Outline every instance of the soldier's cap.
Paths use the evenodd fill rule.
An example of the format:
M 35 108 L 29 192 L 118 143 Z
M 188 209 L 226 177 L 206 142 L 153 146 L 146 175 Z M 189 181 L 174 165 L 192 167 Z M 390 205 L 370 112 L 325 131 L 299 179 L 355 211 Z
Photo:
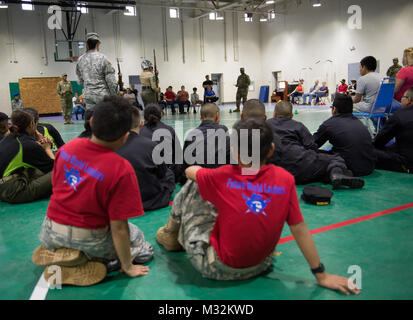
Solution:
M 62 72 L 61 77 L 66 76 L 67 76 L 67 73 L 63 73 Z
M 15 93 L 14 92 L 13 97 L 19 96 L 21 94 L 17 93 Z
M 301 197 L 306 203 L 320 206 L 324 205 L 328 205 L 331 203 L 331 199 L 333 195 L 332 191 L 328 189 L 323 187 L 310 185 L 311 186 L 306 186 L 303 190 Z
M 347 81 L 344 79 L 342 79 L 341 82 L 344 83 Z
M 94 32 L 90 32 L 92 33 L 87 33 L 86 38 L 86 40 L 95 40 L 100 41 L 100 38 L 98 34 Z

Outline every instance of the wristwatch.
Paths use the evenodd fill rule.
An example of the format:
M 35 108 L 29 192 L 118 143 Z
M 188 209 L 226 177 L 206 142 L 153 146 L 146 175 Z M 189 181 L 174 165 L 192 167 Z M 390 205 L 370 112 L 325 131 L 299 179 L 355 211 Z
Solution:
M 325 268 L 323 264 L 321 262 L 320 264 L 317 268 L 313 269 L 311 269 L 311 271 L 314 275 L 318 273 L 323 273 L 325 270 Z

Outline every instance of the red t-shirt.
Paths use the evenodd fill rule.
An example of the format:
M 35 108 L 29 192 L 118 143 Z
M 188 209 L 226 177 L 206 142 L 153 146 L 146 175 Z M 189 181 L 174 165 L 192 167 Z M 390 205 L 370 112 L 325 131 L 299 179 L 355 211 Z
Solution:
M 396 93 L 394 99 L 400 102 L 402 97 L 407 90 L 408 89 L 413 86 L 413 66 L 409 66 L 402 68 L 398 73 L 395 79 L 403 79 L 404 83 L 400 90 Z
M 144 213 L 138 183 L 135 172 L 128 161 L 109 149 L 94 143 L 84 138 L 78 138 L 71 141 L 60 148 L 56 155 L 52 177 L 53 192 L 47 211 L 48 218 L 58 223 L 88 229 L 98 229 L 108 226 L 111 220 L 123 220 L 139 216 Z
M 189 93 L 186 91 L 179 91 L 178 94 L 180 103 L 181 102 L 185 102 L 189 100 Z
M 272 253 L 280 237 L 285 222 L 292 225 L 302 222 L 303 218 L 300 209 L 293 176 L 282 168 L 271 165 L 267 165 L 261 168 L 256 176 L 241 175 L 241 167 L 232 165 L 226 165 L 216 169 L 200 169 L 196 175 L 199 191 L 202 197 L 217 207 L 218 215 L 210 237 L 210 243 L 214 248 L 221 261 L 228 266 L 236 268 L 243 268 L 257 265 Z
M 338 92 L 341 93 L 345 93 L 347 92 L 348 86 L 347 84 L 343 84 L 338 87 Z
M 175 100 L 175 93 L 171 91 L 166 91 L 164 95 L 166 99 L 171 100 Z

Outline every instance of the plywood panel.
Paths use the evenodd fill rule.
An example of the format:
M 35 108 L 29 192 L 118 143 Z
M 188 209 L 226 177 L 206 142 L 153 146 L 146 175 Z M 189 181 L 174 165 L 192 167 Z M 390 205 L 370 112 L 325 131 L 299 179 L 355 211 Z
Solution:
M 25 78 L 19 79 L 20 95 L 25 107 L 31 107 L 36 109 L 41 114 L 54 113 L 58 113 L 62 111 L 60 102 L 60 98 L 57 93 L 57 84 L 61 79 L 58 77 L 43 77 L 41 78 Z

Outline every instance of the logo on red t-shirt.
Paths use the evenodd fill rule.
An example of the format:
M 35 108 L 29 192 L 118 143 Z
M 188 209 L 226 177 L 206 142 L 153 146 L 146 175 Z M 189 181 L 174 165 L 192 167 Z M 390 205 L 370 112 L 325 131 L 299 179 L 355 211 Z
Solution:
M 247 207 L 249 208 L 245 213 L 253 212 L 255 215 L 263 214 L 264 216 L 268 216 L 267 215 L 264 210 L 267 206 L 268 203 L 271 202 L 271 198 L 264 200 L 262 196 L 254 193 L 251 197 L 252 198 L 248 198 L 245 194 L 241 194 L 246 202 Z
M 66 183 L 76 191 L 77 191 L 76 186 L 85 178 L 81 177 L 80 178 L 80 173 L 77 169 L 76 171 L 73 167 L 70 171 L 64 164 L 65 175 L 64 173 L 66 180 L 62 183 Z

